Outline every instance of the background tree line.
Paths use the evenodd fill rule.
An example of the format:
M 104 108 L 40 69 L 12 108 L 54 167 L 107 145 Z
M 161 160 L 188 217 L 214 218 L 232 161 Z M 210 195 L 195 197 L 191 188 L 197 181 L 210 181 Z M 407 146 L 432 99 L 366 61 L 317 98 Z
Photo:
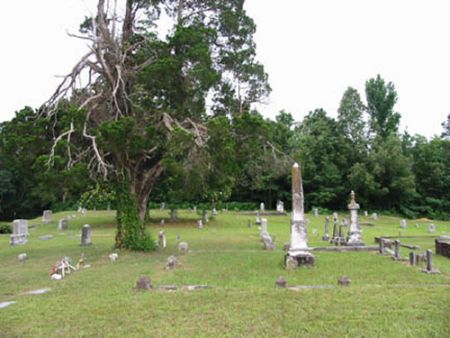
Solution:
M 320 207 L 338 211 L 346 207 L 349 191 L 354 190 L 363 209 L 390 211 L 412 217 L 450 218 L 450 114 L 443 124 L 442 134 L 431 139 L 399 131 L 400 114 L 394 110 L 397 96 L 394 86 L 378 76 L 366 81 L 364 102 L 357 90 L 349 87 L 343 95 L 336 119 L 332 118 L 322 109 L 315 109 L 297 123 L 289 112 L 280 111 L 274 120 L 266 119 L 259 113 L 230 99 L 203 120 L 208 129 L 208 140 L 204 149 L 186 158 L 175 154 L 164 161 L 164 171 L 150 198 L 153 203 L 165 202 L 169 205 L 228 202 L 264 202 L 273 209 L 278 198 L 290 204 L 290 166 L 294 160 L 302 164 L 307 208 Z M 64 141 L 56 147 L 53 166 L 48 167 L 49 156 L 58 130 L 66 130 L 76 109 L 70 101 L 59 106 L 58 119 L 37 119 L 37 111 L 27 107 L 16 113 L 16 118 L 0 124 L 0 220 L 40 215 L 43 209 L 63 210 L 83 204 L 92 207 L 104 208 L 108 203 L 115 207 L 116 197 L 108 181 L 100 182 L 89 177 L 88 171 L 89 163 L 82 161 L 68 169 Z M 188 151 L 182 147 L 184 140 L 175 141 L 173 150 Z

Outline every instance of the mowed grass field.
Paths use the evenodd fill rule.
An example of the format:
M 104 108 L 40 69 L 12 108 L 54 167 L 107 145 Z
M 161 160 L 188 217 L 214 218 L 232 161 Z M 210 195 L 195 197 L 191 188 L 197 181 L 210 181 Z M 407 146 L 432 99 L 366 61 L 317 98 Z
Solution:
M 164 217 L 168 248 L 149 253 L 139 253 L 113 250 L 115 230 L 115 213 L 111 211 L 91 211 L 70 221 L 68 231 L 57 230 L 57 220 L 74 212 L 53 214 L 53 223 L 43 225 L 40 218 L 31 221 L 30 237 L 27 245 L 10 247 L 8 235 L 0 235 L 0 302 L 11 301 L 17 302 L 0 310 L 0 337 L 450 337 L 450 258 L 433 255 L 434 265 L 442 274 L 431 275 L 420 272 L 423 266 L 411 267 L 405 262 L 396 262 L 375 252 L 314 252 L 316 263 L 314 267 L 288 271 L 283 266 L 283 244 L 289 241 L 290 225 L 289 216 L 267 216 L 270 234 L 276 237 L 277 250 L 264 252 L 257 227 L 247 228 L 248 219 L 254 224 L 255 216 L 242 213 L 222 212 L 202 229 L 196 229 L 197 214 L 187 211 L 179 212 L 180 222 L 169 222 L 167 211 L 152 210 L 150 230 L 155 240 L 161 227 L 160 219 Z M 399 229 L 400 218 L 381 216 L 376 222 L 360 216 L 361 223 L 370 222 L 376 226 L 363 226 L 363 238 L 367 245 L 375 245 L 374 236 L 417 236 L 428 236 L 427 221 L 409 220 L 407 230 Z M 78 270 L 61 281 L 50 280 L 49 272 L 52 265 L 64 256 L 69 256 L 76 263 L 83 252 L 90 267 Z M 207 290 L 166 292 L 157 290 L 138 292 L 133 289 L 139 276 L 149 275 L 154 286 L 169 284 L 179 286 L 205 283 L 213 288 Z M 309 245 L 313 247 L 330 245 L 322 240 L 325 214 L 317 217 L 308 214 Z M 402 243 L 420 245 L 420 253 L 434 246 L 434 239 L 430 237 L 400 238 Z M 296 291 L 274 287 L 278 276 L 285 276 L 289 285 L 324 286 L 328 288 L 307 288 Z M 80 228 L 87 223 L 92 226 L 92 246 L 80 247 Z M 450 234 L 450 222 L 433 221 L 437 229 L 435 236 Z M 163 269 L 169 255 L 176 255 L 182 265 L 173 270 Z M 188 254 L 180 255 L 177 248 L 178 241 L 188 241 L 190 250 Z M 352 280 L 350 287 L 338 287 L 337 280 L 343 274 Z M 30 295 L 25 292 L 41 288 L 51 288 L 50 292 L 40 295 Z M 17 255 L 24 252 L 30 257 L 24 264 L 19 263 Z M 119 258 L 114 264 L 107 258 L 111 252 L 118 252 Z M 45 242 L 38 237 L 51 234 L 55 237 Z M 407 257 L 411 250 L 402 248 L 401 255 Z

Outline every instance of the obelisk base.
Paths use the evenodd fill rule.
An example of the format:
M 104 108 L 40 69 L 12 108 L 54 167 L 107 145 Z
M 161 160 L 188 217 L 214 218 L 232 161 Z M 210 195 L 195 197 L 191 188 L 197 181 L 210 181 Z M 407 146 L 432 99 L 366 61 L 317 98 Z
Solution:
M 301 250 L 302 251 L 292 251 L 290 250 L 285 256 L 285 265 L 286 269 L 290 270 L 295 269 L 301 266 L 314 266 L 315 262 L 315 257 L 310 252 Z

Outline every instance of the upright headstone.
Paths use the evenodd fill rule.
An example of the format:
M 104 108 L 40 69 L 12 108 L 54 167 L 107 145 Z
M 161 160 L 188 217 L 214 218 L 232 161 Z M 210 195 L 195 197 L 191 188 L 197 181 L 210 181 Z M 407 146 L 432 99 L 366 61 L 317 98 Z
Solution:
M 400 222 L 400 228 L 405 229 L 407 228 L 407 223 L 406 219 L 402 219 Z
M 284 209 L 284 203 L 280 200 L 277 201 L 276 211 L 279 213 L 283 213 L 285 212 Z
M 166 203 L 162 202 L 161 201 L 160 208 L 161 211 L 165 209 L 165 204 Z
M 202 229 L 203 229 L 203 223 L 202 219 L 198 219 L 200 220 L 197 220 L 197 228 Z
M 180 242 L 178 245 L 178 249 L 180 253 L 187 253 L 188 251 L 188 243 L 186 242 Z
M 10 244 L 13 245 L 19 245 L 24 244 L 28 242 L 28 221 L 24 219 L 18 219 L 13 221 L 13 232 L 10 236 Z
M 372 220 L 378 220 L 378 216 L 377 213 L 372 213 L 372 217 L 371 215 Z
M 436 226 L 434 224 L 430 223 L 428 226 L 428 232 L 431 233 L 435 233 L 436 229 Z
M 260 204 L 260 211 L 263 212 L 265 211 L 265 205 L 262 201 Z
M 364 216 L 367 217 L 368 217 L 368 212 L 366 209 L 364 212 Z
M 333 213 L 333 233 L 332 237 L 331 242 L 332 243 L 336 244 L 337 243 L 338 235 L 338 215 L 335 211 L 335 213 Z
M 264 236 L 269 234 L 268 231 L 268 223 L 266 218 L 262 218 L 261 221 L 261 236 L 264 237 Z
M 429 249 L 427 250 L 426 251 L 426 269 L 422 271 L 424 272 L 431 273 L 438 273 L 440 272 L 434 269 L 433 270 L 432 259 L 432 251 L 433 250 Z
M 358 211 L 360 207 L 358 203 L 356 203 L 355 199 L 355 195 L 354 191 L 351 191 L 351 200 L 347 208 L 350 210 L 350 224 L 349 237 L 347 243 L 348 246 L 361 246 L 365 245 L 362 240 L 361 235 L 361 229 L 360 225 L 358 221 Z
M 92 244 L 91 239 L 91 228 L 89 224 L 85 224 L 82 228 L 81 241 L 81 245 L 83 246 L 87 246 Z
M 177 220 L 178 218 L 177 210 L 175 209 L 171 209 L 170 212 L 170 219 L 173 221 Z
M 107 204 L 107 210 L 110 211 L 111 209 L 111 202 L 108 201 Z
M 215 207 L 212 209 L 211 215 L 212 213 L 212 216 L 217 216 L 217 211 Z
M 340 226 L 339 224 L 338 238 L 336 240 L 336 244 L 339 245 L 344 245 L 346 242 L 345 237 L 345 233 L 344 228 L 346 228 L 345 223 L 344 225 L 344 220 L 342 220 Z
M 314 265 L 314 257 L 309 250 L 307 242 L 308 241 L 306 224 L 304 214 L 304 197 L 300 167 L 296 162 L 292 168 L 292 216 L 291 225 L 290 248 L 286 256 L 286 267 L 289 268 L 295 267 L 294 261 L 296 261 L 298 265 Z
M 68 228 L 68 219 L 60 219 L 58 225 L 58 229 L 61 230 L 67 230 Z
M 205 208 L 202 213 L 202 219 L 203 223 L 205 223 L 209 222 L 208 212 Z
M 314 216 L 317 216 L 315 217 L 319 216 L 319 212 L 318 208 L 314 208 L 313 210 Z
M 165 220 L 163 219 L 161 219 L 160 224 L 161 227 L 164 227 L 165 225 Z
M 322 240 L 327 241 L 331 240 L 330 239 L 329 232 L 329 226 L 330 220 L 328 216 L 327 215 L 325 219 L 325 223 L 324 236 L 323 235 Z
M 43 215 L 42 222 L 45 224 L 47 224 L 51 222 L 52 220 L 52 210 L 45 210 L 43 211 Z
M 159 233 L 158 238 L 159 236 L 159 247 L 164 249 L 165 247 L 166 249 L 166 238 L 165 233 L 162 229 Z

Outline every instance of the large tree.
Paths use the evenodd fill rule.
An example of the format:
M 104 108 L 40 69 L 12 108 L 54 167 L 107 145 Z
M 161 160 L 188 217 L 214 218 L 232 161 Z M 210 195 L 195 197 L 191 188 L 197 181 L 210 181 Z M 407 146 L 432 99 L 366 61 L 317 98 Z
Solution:
M 74 146 L 67 142 L 69 156 L 76 152 L 87 157 L 91 169 L 104 178 L 112 179 L 116 188 L 118 210 L 117 215 L 118 225 L 116 237 L 116 247 L 148 250 L 152 243 L 143 223 L 150 194 L 165 170 L 165 164 L 184 161 L 188 158 L 197 155 L 196 147 L 204 147 L 207 139 L 207 129 L 204 124 L 207 112 L 206 103 L 209 94 L 217 104 L 215 110 L 220 110 L 221 98 L 226 97 L 237 103 L 237 114 L 268 92 L 267 77 L 261 65 L 255 61 L 255 46 L 252 39 L 256 27 L 243 8 L 244 0 L 136 0 L 116 1 L 98 0 L 96 16 L 85 20 L 80 29 L 80 38 L 85 39 L 90 43 L 88 52 L 75 66 L 73 70 L 63 81 L 46 105 L 46 116 L 56 119 L 54 108 L 62 98 L 70 95 L 72 102 L 78 105 L 79 111 L 74 114 L 69 128 L 57 136 L 56 141 L 78 139 L 78 144 Z M 160 38 L 157 31 L 160 15 L 163 10 L 172 21 L 172 27 L 166 37 Z M 88 81 L 83 88 L 75 88 L 78 78 Z
M 400 120 L 400 113 L 393 111 L 398 98 L 393 82 L 386 83 L 379 74 L 377 77 L 368 80 L 365 85 L 367 104 L 367 110 L 369 114 L 371 132 L 378 136 L 385 138 L 393 132 L 397 132 Z

